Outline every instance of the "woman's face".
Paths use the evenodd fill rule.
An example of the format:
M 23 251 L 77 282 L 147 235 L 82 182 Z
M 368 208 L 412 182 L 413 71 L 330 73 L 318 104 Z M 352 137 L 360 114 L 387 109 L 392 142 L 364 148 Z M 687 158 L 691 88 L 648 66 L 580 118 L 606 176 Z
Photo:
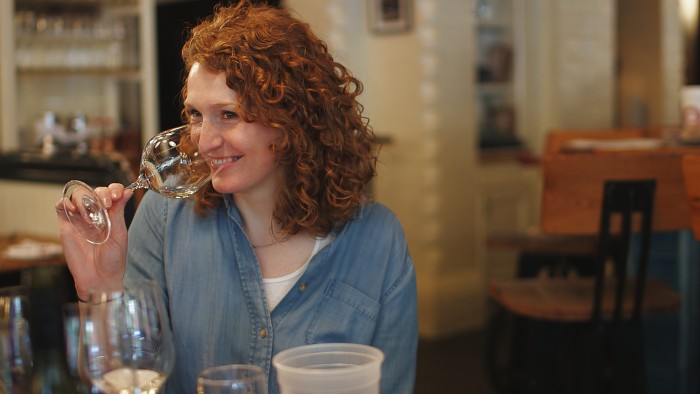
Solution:
M 196 62 L 187 76 L 187 96 L 184 104 L 192 123 L 201 122 L 196 128 L 195 138 L 198 142 L 200 151 L 208 160 L 212 169 L 212 183 L 215 190 L 221 193 L 273 193 L 279 171 L 275 162 L 276 158 L 271 147 L 282 135 L 282 131 L 264 126 L 258 122 L 247 123 L 238 117 L 237 93 L 226 85 L 224 72 L 212 73 Z

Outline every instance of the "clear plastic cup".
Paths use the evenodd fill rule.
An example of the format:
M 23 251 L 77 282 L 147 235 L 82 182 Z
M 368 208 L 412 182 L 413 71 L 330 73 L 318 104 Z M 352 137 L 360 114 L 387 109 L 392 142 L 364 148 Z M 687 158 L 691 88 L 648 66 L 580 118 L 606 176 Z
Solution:
M 274 356 L 272 362 L 277 372 L 277 377 L 281 394 L 318 394 L 322 393 L 333 394 L 378 394 L 380 390 L 381 366 L 384 356 L 381 350 L 367 345 L 344 343 L 325 343 L 321 344 L 306 345 L 285 350 Z

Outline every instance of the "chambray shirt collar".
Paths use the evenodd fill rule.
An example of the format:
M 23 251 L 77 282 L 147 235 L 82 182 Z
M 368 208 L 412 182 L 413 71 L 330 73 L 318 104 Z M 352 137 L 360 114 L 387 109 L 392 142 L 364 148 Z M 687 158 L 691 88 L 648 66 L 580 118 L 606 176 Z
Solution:
M 243 221 L 239 211 L 236 206 L 233 198 L 232 194 L 224 194 L 223 196 L 224 206 L 226 210 L 228 217 L 241 229 L 243 229 Z M 332 237 L 337 238 L 342 231 L 344 226 L 339 225 L 334 227 L 331 231 Z M 353 216 L 353 218 L 358 219 L 362 218 L 365 208 L 362 204 L 356 211 Z

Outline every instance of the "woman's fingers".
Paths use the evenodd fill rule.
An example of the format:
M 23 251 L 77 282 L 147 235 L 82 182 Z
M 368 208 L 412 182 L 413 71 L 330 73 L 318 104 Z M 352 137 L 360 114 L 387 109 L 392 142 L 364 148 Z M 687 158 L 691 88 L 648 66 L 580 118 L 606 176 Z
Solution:
M 72 218 L 79 215 L 83 220 L 84 225 L 87 227 L 92 226 L 93 218 L 98 208 L 99 203 L 106 209 L 111 220 L 119 220 L 124 213 L 124 207 L 133 194 L 133 191 L 125 189 L 124 185 L 117 183 L 113 183 L 106 187 L 100 187 L 93 189 L 100 202 L 96 201 L 90 190 L 83 187 L 74 188 L 69 196 L 64 197 L 55 203 L 55 208 L 60 222 L 68 221 L 68 215 Z
M 95 191 L 99 198 L 105 208 L 109 210 L 112 206 L 112 193 L 110 189 L 106 187 L 99 187 L 95 189 Z

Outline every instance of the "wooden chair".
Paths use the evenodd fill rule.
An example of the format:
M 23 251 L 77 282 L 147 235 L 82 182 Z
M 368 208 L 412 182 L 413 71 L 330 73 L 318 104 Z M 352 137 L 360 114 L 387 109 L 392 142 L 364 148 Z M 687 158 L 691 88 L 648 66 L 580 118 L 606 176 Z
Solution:
M 644 391 L 643 340 L 641 334 L 641 317 L 677 310 L 681 303 L 679 294 L 664 283 L 646 275 L 650 244 L 652 213 L 654 202 L 655 180 L 617 181 L 611 180 L 604 183 L 603 199 L 598 236 L 594 277 L 517 278 L 506 280 L 492 281 L 489 286 L 489 296 L 497 306 L 527 321 L 556 323 L 569 329 L 568 346 L 574 350 L 565 354 L 568 359 L 576 361 L 575 367 L 563 378 L 561 371 L 548 375 L 533 373 L 520 377 L 518 384 L 540 384 L 533 392 L 545 392 L 549 389 L 559 392 L 629 392 L 640 393 Z M 631 241 L 635 223 L 642 223 L 639 230 L 640 240 L 638 250 L 634 254 Z M 554 336 L 547 336 L 542 342 L 554 347 L 553 357 L 560 354 L 563 344 L 552 345 Z M 628 259 L 636 262 L 636 278 L 628 278 Z M 613 231 L 612 224 L 619 225 L 620 231 Z M 609 274 L 606 269 L 611 263 L 613 268 Z M 572 384 L 567 388 L 559 384 Z M 612 242 L 614 234 L 618 242 Z M 624 372 L 631 372 L 623 378 Z
M 535 276 L 543 269 L 547 270 L 550 276 L 568 272 L 572 269 L 583 275 L 593 275 L 587 267 L 592 267 L 597 250 L 597 240 L 595 235 L 578 235 L 574 236 L 546 234 L 538 230 L 533 230 L 528 232 L 518 233 L 504 233 L 490 234 L 487 238 L 487 247 L 491 249 L 501 249 L 517 251 L 518 257 L 516 272 L 516 277 L 530 277 Z M 547 136 L 544 152 L 545 155 L 557 153 L 569 142 L 576 139 L 612 139 L 641 137 L 645 135 L 645 131 L 636 127 L 626 129 L 602 129 L 588 130 L 578 129 L 574 130 L 560 129 L 554 129 Z
M 688 205 L 690 209 L 691 226 L 695 239 L 700 241 L 700 154 L 687 154 L 683 156 L 682 163 L 682 170 Z
M 581 276 L 593 276 L 598 243 L 597 236 L 592 234 L 574 235 L 556 235 L 545 233 L 540 229 L 531 229 L 527 232 L 490 234 L 487 238 L 487 248 L 516 251 L 518 256 L 514 274 L 515 278 L 534 278 L 544 273 L 550 277 L 565 276 L 574 273 Z M 512 341 L 509 358 L 518 359 L 522 344 L 526 339 L 522 337 L 526 323 L 521 318 L 505 316 L 501 311 L 496 311 L 488 321 L 488 342 L 486 350 L 486 361 L 491 374 L 493 384 L 497 387 L 507 386 L 511 375 L 510 366 L 503 367 L 498 359 L 499 347 L 503 346 L 504 338 Z M 643 129 L 608 129 L 582 130 L 554 129 L 548 134 L 543 153 L 546 156 L 559 153 L 566 144 L 575 139 L 601 139 L 636 138 L 644 135 Z

